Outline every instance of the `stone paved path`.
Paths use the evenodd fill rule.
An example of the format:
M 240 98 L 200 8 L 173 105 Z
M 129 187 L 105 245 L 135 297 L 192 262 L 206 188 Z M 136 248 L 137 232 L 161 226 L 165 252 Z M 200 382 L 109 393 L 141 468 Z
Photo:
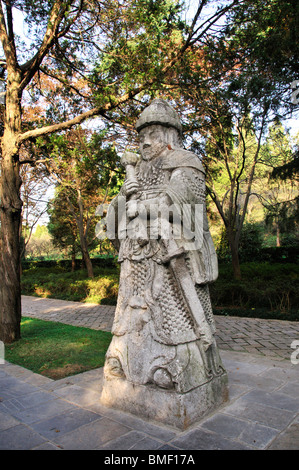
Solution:
M 293 351 L 291 345 L 294 340 L 299 340 L 299 322 L 295 322 L 272 320 L 264 320 L 248 318 L 215 316 L 217 331 L 217 343 L 220 349 L 258 354 L 279 359 L 289 359 Z M 108 331 L 111 330 L 115 308 L 114 306 L 107 306 L 95 304 L 88 304 L 52 299 L 22 296 L 22 305 L 23 315 L 54 321 Z

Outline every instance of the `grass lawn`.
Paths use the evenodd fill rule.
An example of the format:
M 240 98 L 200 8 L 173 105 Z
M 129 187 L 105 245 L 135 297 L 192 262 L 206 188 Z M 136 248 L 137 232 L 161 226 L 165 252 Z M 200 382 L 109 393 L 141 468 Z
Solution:
M 21 324 L 21 332 L 22 338 L 18 341 L 12 344 L 5 346 L 5 360 L 14 364 L 22 366 L 36 373 L 46 376 L 55 380 L 103 366 L 106 352 L 112 337 L 111 333 L 102 331 L 94 330 L 82 327 L 77 327 L 55 322 L 46 321 L 38 319 L 23 317 Z

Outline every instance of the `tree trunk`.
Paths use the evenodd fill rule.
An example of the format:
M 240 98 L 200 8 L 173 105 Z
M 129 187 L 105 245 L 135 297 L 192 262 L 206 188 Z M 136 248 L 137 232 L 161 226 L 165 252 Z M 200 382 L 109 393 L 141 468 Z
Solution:
M 94 276 L 92 263 L 90 258 L 88 249 L 85 237 L 83 235 L 81 242 L 81 248 L 82 254 L 87 271 L 88 277 L 89 277 L 93 278 Z
M 88 277 L 89 277 L 93 278 L 94 276 L 92 264 L 90 259 L 87 241 L 87 227 L 85 231 L 84 227 L 83 206 L 83 205 L 80 188 L 79 190 L 78 188 L 77 193 L 78 197 L 77 198 L 79 209 L 79 215 L 77 218 L 77 223 L 79 231 L 80 243 L 83 260 L 84 260 L 87 271 Z
M 21 296 L 20 273 L 21 262 L 20 257 L 21 216 L 22 208 L 22 202 L 20 198 L 20 191 L 21 183 L 19 163 L 19 148 L 17 141 L 21 128 L 21 112 L 19 86 L 21 79 L 20 73 L 17 69 L 8 67 L 8 74 L 6 96 L 6 107 L 4 115 L 4 132 L 1 141 L 1 166 L 0 199 L 1 242 L 0 265 L 0 339 L 5 343 L 10 343 L 20 338 L 21 307 Z
M 234 278 L 237 280 L 241 280 L 241 274 L 240 263 L 239 258 L 238 247 L 234 246 L 231 246 L 232 264 L 233 268 Z
M 74 248 L 72 250 L 71 258 L 72 256 L 71 265 L 71 271 L 74 272 L 76 267 L 76 252 Z
M 0 339 L 5 343 L 10 343 L 20 338 L 21 306 L 21 297 L 20 274 L 21 265 L 20 258 L 20 243 L 21 221 L 22 202 L 20 198 L 20 191 L 21 181 L 19 175 L 19 165 L 16 156 L 9 150 L 10 142 L 7 141 L 7 137 L 4 133 L 2 140 L 2 155 L 0 197 L 1 244 L 0 263 L 0 277 L 1 281 L 0 290 Z
M 281 246 L 280 239 L 280 229 L 278 221 L 276 224 L 276 246 L 279 247 Z
M 239 243 L 234 233 L 230 233 L 230 231 L 227 231 L 228 240 L 231 253 L 232 257 L 232 265 L 233 269 L 234 277 L 237 281 L 241 279 L 241 273 L 238 248 L 239 244 Z

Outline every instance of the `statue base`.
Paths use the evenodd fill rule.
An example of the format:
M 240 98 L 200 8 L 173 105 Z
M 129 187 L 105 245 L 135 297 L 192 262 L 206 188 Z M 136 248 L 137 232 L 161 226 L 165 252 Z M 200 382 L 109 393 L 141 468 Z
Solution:
M 216 376 L 210 381 L 186 393 L 179 393 L 173 390 L 168 390 L 157 387 L 153 385 L 137 385 L 120 378 L 104 380 L 101 398 L 102 405 L 130 413 L 141 418 L 177 428 L 180 430 L 186 430 L 187 428 L 215 410 L 228 401 L 228 381 L 226 371 L 220 376 Z

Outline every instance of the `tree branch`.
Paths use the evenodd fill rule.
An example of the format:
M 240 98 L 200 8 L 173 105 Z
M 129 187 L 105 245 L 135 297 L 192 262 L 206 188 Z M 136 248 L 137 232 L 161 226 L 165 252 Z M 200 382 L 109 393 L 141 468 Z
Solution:
M 254 159 L 249 177 L 249 181 L 248 184 L 244 203 L 242 216 L 240 220 L 239 226 L 237 232 L 237 236 L 239 239 L 241 231 L 244 222 L 248 204 L 251 193 L 252 182 L 253 180 L 255 169 L 261 145 L 261 140 L 263 135 L 264 129 L 264 127 L 266 123 L 266 117 L 269 107 L 267 104 L 265 104 L 259 135 L 257 143 L 257 148 L 255 154 Z
M 96 107 L 80 114 L 74 118 L 69 120 L 52 125 L 46 126 L 39 128 L 33 129 L 20 134 L 17 140 L 17 144 L 19 145 L 26 140 L 30 138 L 34 138 L 70 128 L 75 125 L 79 124 L 84 121 L 90 118 L 97 116 L 103 116 L 104 118 L 105 113 L 114 109 L 131 99 L 145 89 L 151 85 L 154 81 L 154 78 L 133 90 L 126 93 L 116 101 L 112 104 L 111 102 L 100 108 Z
M 209 195 L 214 202 L 223 221 L 226 228 L 228 226 L 228 222 L 224 212 L 221 204 L 218 197 L 212 188 L 210 188 L 207 184 L 206 186 L 206 190 Z
M 6 0 L 5 2 L 6 6 L 7 27 L 8 27 L 8 36 L 9 40 L 13 46 L 14 50 L 15 49 L 14 40 L 13 24 L 12 11 L 11 2 L 10 0 Z
M 233 0 L 232 3 L 224 7 L 217 11 L 214 15 L 204 22 L 194 31 L 189 36 L 188 40 L 190 45 L 192 45 L 196 43 L 199 39 L 203 37 L 204 35 L 211 27 L 214 24 L 228 11 L 237 3 L 238 3 L 238 0 Z M 205 24 L 207 24 L 203 31 L 200 32 L 196 37 L 192 39 L 192 37 L 196 34 L 202 29 Z M 204 5 L 201 4 L 198 10 L 200 14 L 201 10 Z M 195 20 L 195 24 L 193 20 L 193 29 L 196 23 L 196 21 Z M 196 20 L 197 19 L 199 15 L 196 14 L 195 17 L 197 16 Z M 206 3 L 205 1 L 201 3 Z
M 15 45 L 13 39 L 11 38 L 12 30 L 12 24 L 10 24 L 9 16 L 9 7 L 7 7 L 8 21 L 8 27 L 9 31 L 7 32 L 6 24 L 5 21 L 4 14 L 1 1 L 0 2 L 0 38 L 3 48 L 6 59 L 7 67 L 16 68 L 18 65 L 16 55 Z
M 51 78 L 52 78 L 56 80 L 66 86 L 73 90 L 80 96 L 85 99 L 86 99 L 90 98 L 84 95 L 73 85 L 66 80 L 60 77 L 58 77 L 54 74 L 53 74 L 43 67 L 40 67 L 40 71 Z
M 21 89 L 25 88 L 31 80 L 37 71 L 42 61 L 46 55 L 53 45 L 58 33 L 59 26 L 64 17 L 69 5 L 74 1 L 70 0 L 66 2 L 61 0 L 56 0 L 54 4 L 50 15 L 46 32 L 41 45 L 38 51 L 34 57 L 21 66 L 23 73 L 23 79 L 21 83 Z
M 40 136 L 50 134 L 62 130 L 68 129 L 75 125 L 80 123 L 87 119 L 102 114 L 102 108 L 94 108 L 90 110 L 80 114 L 74 118 L 63 122 L 52 125 L 41 127 L 43 128 L 38 128 L 27 131 L 20 135 L 18 139 L 18 145 L 19 145 L 26 140 L 30 138 L 35 138 Z

